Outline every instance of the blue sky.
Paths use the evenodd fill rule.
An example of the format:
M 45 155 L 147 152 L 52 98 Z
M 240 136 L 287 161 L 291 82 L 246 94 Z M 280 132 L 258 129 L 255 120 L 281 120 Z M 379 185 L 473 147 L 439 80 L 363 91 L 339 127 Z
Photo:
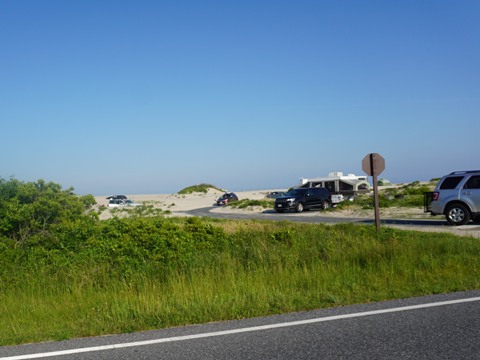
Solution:
M 182 1 L 0 0 L 0 177 L 31 181 L 42 179 L 73 187 L 78 194 L 113 194 L 172 193 L 192 184 L 208 183 L 234 191 L 283 188 L 296 184 L 300 177 L 324 176 L 333 171 L 363 175 L 360 162 L 367 153 L 381 153 L 387 164 L 381 176 L 395 182 L 426 180 L 457 170 L 480 168 L 478 145 L 480 125 L 480 2 L 474 0 L 334 1 Z

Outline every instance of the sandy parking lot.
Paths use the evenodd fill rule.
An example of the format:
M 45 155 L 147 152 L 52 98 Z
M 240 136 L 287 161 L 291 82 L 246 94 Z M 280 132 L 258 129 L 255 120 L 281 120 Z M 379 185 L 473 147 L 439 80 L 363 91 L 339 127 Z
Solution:
M 194 193 L 186 195 L 172 194 L 159 194 L 137 195 L 125 195 L 129 198 L 141 204 L 150 205 L 163 210 L 168 210 L 175 214 L 180 215 L 185 211 L 212 206 L 223 193 L 214 189 L 209 189 L 208 193 Z M 235 192 L 240 199 L 262 199 L 271 191 L 267 190 L 255 191 Z M 98 206 L 107 206 L 108 201 L 104 195 L 95 197 Z M 107 217 L 108 212 L 107 210 L 106 215 Z
M 134 195 L 127 195 L 128 198 L 142 204 L 151 206 L 156 209 L 169 210 L 173 216 L 188 216 L 187 211 L 201 208 L 212 207 L 211 211 L 227 213 L 243 213 L 247 212 L 254 213 L 260 213 L 266 210 L 262 208 L 257 208 L 237 209 L 229 207 L 213 207 L 216 199 L 224 193 L 210 188 L 207 193 L 194 193 L 186 195 L 172 194 L 156 194 Z M 403 224 L 386 225 L 398 228 L 421 231 L 438 232 L 448 232 L 463 236 L 472 236 L 480 239 L 480 224 L 477 223 L 458 227 L 448 226 L 423 226 Z M 443 220 L 442 216 L 433 217 L 423 212 L 423 208 L 390 208 L 381 210 L 380 219 L 411 219 L 415 220 L 428 219 Z M 373 211 L 365 210 L 344 210 L 340 211 L 322 212 L 316 211 L 306 212 L 301 216 L 321 216 L 341 218 L 370 218 L 374 219 L 374 215 Z M 255 191 L 247 191 L 235 192 L 240 199 L 246 199 L 257 200 L 264 199 L 269 192 L 278 190 L 257 190 Z M 98 207 L 107 206 L 108 202 L 105 195 L 95 197 Z M 112 217 L 112 209 L 107 208 L 101 211 L 100 219 L 106 219 Z

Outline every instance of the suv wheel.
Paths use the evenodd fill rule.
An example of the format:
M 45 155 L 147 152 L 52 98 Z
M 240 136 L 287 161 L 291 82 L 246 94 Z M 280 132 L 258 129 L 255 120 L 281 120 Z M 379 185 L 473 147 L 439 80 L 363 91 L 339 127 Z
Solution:
M 461 204 L 453 204 L 448 207 L 446 213 L 446 218 L 449 223 L 449 224 L 457 226 L 467 224 L 470 220 L 470 213 L 466 206 L 465 206 Z
M 304 206 L 302 202 L 298 202 L 295 207 L 296 212 L 300 213 L 303 212 L 304 208 Z
M 321 208 L 322 210 L 326 210 L 326 209 L 330 208 L 330 202 L 327 200 L 323 200 L 321 204 Z

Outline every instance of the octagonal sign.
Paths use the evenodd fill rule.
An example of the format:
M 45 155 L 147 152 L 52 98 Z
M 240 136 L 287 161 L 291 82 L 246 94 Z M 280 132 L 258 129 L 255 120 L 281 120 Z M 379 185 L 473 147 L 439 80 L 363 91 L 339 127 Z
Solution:
M 385 160 L 380 154 L 376 153 L 371 153 L 366 155 L 362 161 L 362 168 L 365 173 L 371 176 L 375 176 L 380 174 L 385 168 Z

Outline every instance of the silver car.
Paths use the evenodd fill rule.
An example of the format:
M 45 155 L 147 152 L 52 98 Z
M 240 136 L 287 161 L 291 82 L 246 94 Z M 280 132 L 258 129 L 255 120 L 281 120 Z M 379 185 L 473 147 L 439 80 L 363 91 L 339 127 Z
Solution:
M 453 172 L 441 178 L 433 192 L 425 193 L 425 211 L 429 212 L 433 215 L 444 215 L 449 224 L 454 225 L 462 225 L 466 224 L 471 220 L 478 220 L 480 217 L 480 169 L 473 171 L 461 171 Z
M 141 204 L 137 203 L 132 200 L 128 199 L 111 199 L 108 204 L 108 207 L 121 207 L 132 206 L 134 207 L 141 206 Z

